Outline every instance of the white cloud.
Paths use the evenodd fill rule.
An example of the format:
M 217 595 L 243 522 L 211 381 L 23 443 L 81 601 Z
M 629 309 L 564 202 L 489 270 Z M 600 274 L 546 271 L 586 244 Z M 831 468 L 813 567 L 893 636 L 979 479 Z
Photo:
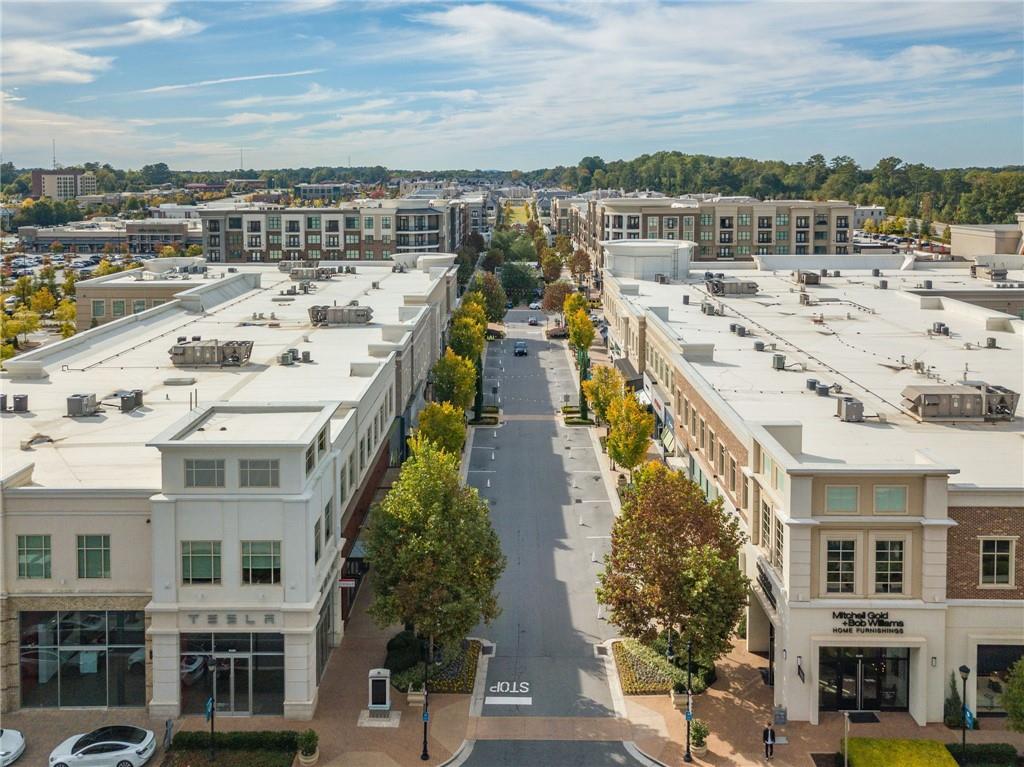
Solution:
M 229 108 L 244 108 L 256 106 L 274 106 L 314 104 L 365 97 L 369 93 L 342 89 L 336 89 L 313 83 L 305 91 L 298 93 L 272 96 L 258 95 L 224 101 L 224 105 Z
M 269 113 L 242 112 L 229 115 L 221 121 L 225 126 L 238 126 L 260 124 L 269 124 L 296 121 L 304 116 L 300 113 L 283 113 L 281 112 Z
M 156 86 L 136 91 L 136 93 L 148 94 L 190 89 L 222 84 L 240 82 L 271 79 L 296 77 L 320 73 L 323 69 L 308 69 L 298 71 L 279 73 L 270 73 L 230 77 L 198 81 L 187 83 Z
M 85 54 L 58 44 L 38 40 L 8 39 L 3 44 L 2 65 L 6 83 L 55 82 L 72 83 L 90 83 L 99 72 L 107 70 L 113 61 L 112 57 Z

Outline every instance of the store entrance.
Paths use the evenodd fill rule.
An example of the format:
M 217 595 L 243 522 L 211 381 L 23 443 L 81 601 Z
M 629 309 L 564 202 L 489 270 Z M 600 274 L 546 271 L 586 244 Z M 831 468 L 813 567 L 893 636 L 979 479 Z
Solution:
M 907 711 L 909 703 L 909 648 L 844 648 L 828 647 L 821 649 L 819 665 L 819 711 Z
M 215 655 L 212 660 L 214 667 L 214 685 L 213 696 L 218 714 L 227 715 L 248 715 L 251 711 L 250 655 Z

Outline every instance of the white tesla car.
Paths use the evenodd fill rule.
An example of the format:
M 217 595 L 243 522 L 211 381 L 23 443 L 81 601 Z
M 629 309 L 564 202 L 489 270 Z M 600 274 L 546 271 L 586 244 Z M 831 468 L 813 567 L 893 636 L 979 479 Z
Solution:
M 154 732 L 129 725 L 121 726 L 105 726 L 86 734 L 80 734 L 67 739 L 53 750 L 49 758 L 49 766 L 54 767 L 139 767 L 147 762 L 155 751 L 156 741 Z
M 11 729 L 0 729 L 0 767 L 6 767 L 14 763 L 22 754 L 25 748 L 25 740 L 21 732 Z

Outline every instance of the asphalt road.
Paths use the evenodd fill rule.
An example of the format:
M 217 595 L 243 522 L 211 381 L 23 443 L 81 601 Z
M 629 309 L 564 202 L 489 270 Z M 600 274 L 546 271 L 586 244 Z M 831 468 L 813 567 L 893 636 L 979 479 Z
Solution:
M 482 716 L 613 717 L 615 713 L 603 659 L 595 648 L 618 632 L 599 615 L 594 591 L 600 564 L 608 547 L 613 514 L 587 429 L 562 426 L 558 412 L 568 394 L 575 403 L 576 375 L 566 356 L 562 342 L 545 340 L 542 313 L 513 309 L 507 318 L 508 338 L 488 345 L 484 390 L 497 386 L 505 424 L 496 429 L 478 428 L 475 432 L 468 479 L 490 503 L 492 520 L 509 563 L 498 587 L 502 614 L 492 625 L 479 628 L 476 633 L 496 643 L 496 650 L 489 662 Z M 511 741 L 478 741 L 465 765 L 600 765 L 638 764 L 619 742 Z M 513 341 L 527 340 L 528 355 L 513 357 Z M 534 328 L 525 322 L 533 315 L 542 323 Z

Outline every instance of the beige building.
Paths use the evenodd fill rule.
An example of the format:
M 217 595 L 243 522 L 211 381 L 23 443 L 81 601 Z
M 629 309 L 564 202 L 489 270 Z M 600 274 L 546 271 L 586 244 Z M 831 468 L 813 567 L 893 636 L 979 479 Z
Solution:
M 604 242 L 614 266 L 605 270 L 604 302 L 610 351 L 637 378 L 657 420 L 658 443 L 668 465 L 681 469 L 739 520 L 749 539 L 739 563 L 752 582 L 747 621 L 747 648 L 767 654 L 775 701 L 791 720 L 817 722 L 824 711 L 907 711 L 918 724 L 941 721 L 949 673 L 964 664 L 971 668 L 966 703 L 980 716 L 999 716 L 1006 669 L 1024 654 L 1024 557 L 1019 547 L 1024 528 L 1024 448 L 1017 402 L 1024 362 L 1024 320 L 974 302 L 973 293 L 1006 291 L 953 267 L 901 269 L 903 260 L 848 256 L 837 274 L 837 258 L 781 256 L 755 257 L 757 269 L 734 269 L 725 276 L 695 272 L 653 282 L 615 273 L 618 258 L 666 257 L 646 243 Z
M 80 195 L 91 195 L 97 193 L 97 183 L 95 175 L 91 172 L 85 172 L 78 170 L 33 170 L 31 182 L 32 188 L 31 195 L 35 198 L 49 198 L 59 200 L 66 200 L 73 199 Z
M 950 225 L 952 255 L 967 258 L 990 255 L 1021 255 L 1024 251 L 1024 213 L 1017 213 L 1017 224 L 1000 224 L 970 225 L 956 224 Z

